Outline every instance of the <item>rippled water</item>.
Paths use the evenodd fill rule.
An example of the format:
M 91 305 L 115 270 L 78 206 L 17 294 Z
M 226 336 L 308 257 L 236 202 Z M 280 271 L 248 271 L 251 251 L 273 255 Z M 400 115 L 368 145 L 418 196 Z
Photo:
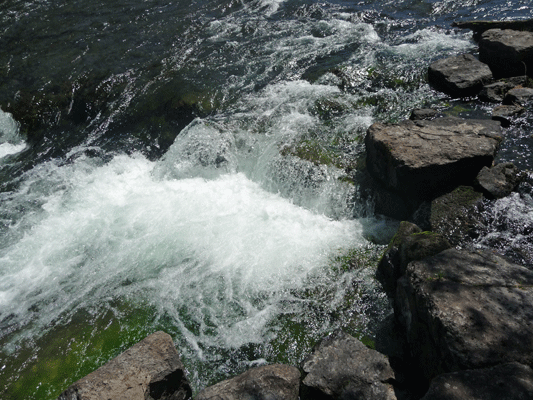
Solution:
M 427 65 L 437 58 L 477 49 L 470 32 L 450 29 L 451 21 L 468 18 L 485 19 L 532 18 L 530 1 L 334 1 L 322 3 L 299 0 L 148 2 L 119 0 L 99 2 L 4 1 L 0 6 L 0 249 L 0 391 L 2 399 L 54 399 L 65 387 L 156 329 L 172 334 L 195 390 L 266 361 L 298 364 L 319 338 L 340 327 L 366 340 L 373 340 L 376 327 L 390 312 L 387 301 L 373 277 L 376 260 L 398 223 L 375 216 L 349 173 L 362 162 L 364 132 L 373 121 L 396 121 L 407 117 L 412 108 L 433 105 L 450 114 L 468 114 L 472 109 L 428 88 L 425 76 Z M 500 158 L 531 169 L 530 121 L 527 113 L 523 123 L 508 129 Z M 532 219 L 528 187 L 519 194 L 501 201 L 493 210 L 517 209 L 502 221 Z M 514 240 L 527 245 L 531 231 L 516 222 Z M 490 108 L 475 106 L 474 114 L 489 117 Z M 488 244 L 499 229 L 492 230 L 478 245 Z M 496 227 L 503 218 L 489 218 Z

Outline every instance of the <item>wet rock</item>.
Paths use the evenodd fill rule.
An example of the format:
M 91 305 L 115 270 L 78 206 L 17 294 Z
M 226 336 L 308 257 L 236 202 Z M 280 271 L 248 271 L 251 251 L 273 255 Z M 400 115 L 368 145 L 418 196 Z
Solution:
M 479 236 L 479 232 L 482 228 L 483 224 L 481 212 L 483 196 L 481 192 L 475 191 L 473 187 L 467 186 L 460 186 L 451 192 L 437 198 L 431 202 L 430 217 L 429 216 L 431 230 L 442 234 L 454 246 L 459 245 L 469 238 L 475 238 Z
M 468 370 L 439 375 L 439 376 L 432 380 L 429 390 L 421 400 L 460 400 L 464 399 L 479 400 L 524 399 L 529 399 L 533 398 L 533 370 L 528 366 L 518 363 L 506 363 L 491 368 L 475 370 Z
M 185 372 L 171 337 L 163 332 L 156 332 L 133 346 L 92 373 L 74 383 L 58 397 L 58 400 L 99 400 L 103 399 L 124 400 L 166 399 L 179 400 L 191 399 L 192 394 L 190 386 L 185 376 Z
M 482 190 L 486 197 L 493 199 L 496 199 L 508 196 L 514 191 L 520 182 L 521 178 L 520 171 L 511 163 L 501 163 L 490 168 L 484 167 L 477 176 L 475 182 L 478 187 Z
M 438 111 L 434 109 L 414 109 L 412 111 L 409 119 L 412 120 L 431 120 L 437 117 Z
M 387 358 L 382 354 L 368 348 L 358 340 L 343 332 L 337 332 L 323 340 L 303 363 L 303 368 L 307 375 L 303 381 L 302 398 L 315 399 L 319 398 L 326 399 L 363 399 L 370 400 L 385 399 L 396 400 L 392 383 L 395 376 Z
M 533 31 L 533 20 L 529 19 L 530 20 L 504 21 L 467 21 L 453 22 L 451 26 L 456 27 L 463 29 L 471 29 L 474 33 L 474 39 L 478 41 L 481 37 L 482 33 L 490 29 L 509 29 L 523 31 Z
M 496 78 L 526 75 L 533 76 L 533 32 L 522 31 L 507 29 L 490 29 L 483 33 L 479 45 L 479 56 L 481 61 L 489 65 L 492 72 Z
M 472 252 L 448 249 L 432 257 L 410 263 L 404 276 L 398 280 L 396 300 L 400 308 L 397 316 L 405 329 L 412 353 L 424 371 L 424 377 L 429 380 L 442 373 L 468 369 L 477 369 L 514 361 L 530 365 L 533 361 L 533 309 L 528 306 L 533 300 L 533 271 L 509 261 L 488 251 Z
M 519 105 L 525 105 L 533 100 L 533 89 L 529 88 L 522 88 L 518 87 L 520 88 L 515 88 L 510 90 L 506 95 L 503 101 L 504 104 L 512 105 L 510 104 Z
M 493 76 L 489 66 L 476 59 L 473 55 L 467 54 L 457 56 L 441 59 L 430 65 L 428 72 L 428 79 L 430 84 L 437 89 L 453 97 L 462 97 L 471 96 L 479 93 L 483 86 L 491 81 Z
M 516 87 L 517 86 L 527 84 L 528 80 L 527 76 L 520 76 L 514 77 L 506 78 L 490 84 L 484 86 L 480 92 L 478 96 L 480 100 L 490 102 L 501 103 L 508 91 Z
M 516 117 L 523 113 L 526 110 L 522 106 L 518 105 L 502 105 L 494 108 L 492 112 L 492 119 L 501 122 L 502 126 L 506 127 L 510 125 L 513 117 Z
M 299 383 L 300 373 L 296 367 L 285 365 L 268 365 L 250 369 L 242 374 L 235 377 L 218 383 L 199 392 L 194 400 L 246 400 L 250 399 L 263 400 L 297 400 L 299 392 Z
M 401 276 L 405 273 L 408 263 L 426 258 L 437 254 L 452 247 L 447 239 L 439 233 L 428 231 L 423 232 L 414 233 L 404 238 L 400 246 L 400 258 L 399 275 Z
M 386 291 L 390 293 L 394 293 L 396 289 L 396 282 L 400 276 L 400 265 L 401 261 L 400 256 L 400 247 L 405 238 L 414 233 L 422 232 L 422 229 L 413 223 L 406 221 L 402 221 L 395 235 L 392 239 L 379 262 L 377 269 L 377 274 Z
M 470 184 L 483 166 L 490 166 L 501 139 L 499 122 L 488 120 L 467 120 L 448 117 L 427 121 L 404 121 L 398 124 L 389 124 L 375 123 L 368 130 L 365 140 L 367 152 L 367 168 L 371 175 L 391 191 L 399 193 L 411 199 L 430 200 L 462 184 Z

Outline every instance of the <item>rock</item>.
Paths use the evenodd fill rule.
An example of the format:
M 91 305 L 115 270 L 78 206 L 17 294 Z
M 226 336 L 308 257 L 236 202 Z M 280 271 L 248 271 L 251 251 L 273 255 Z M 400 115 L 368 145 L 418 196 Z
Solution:
M 363 399 L 370 400 L 385 399 L 396 400 L 392 384 L 394 373 L 387 358 L 382 354 L 368 348 L 358 340 L 343 332 L 339 331 L 323 340 L 303 363 L 303 369 L 307 374 L 303 381 L 302 391 L 308 395 L 302 398 L 314 399 L 318 398 L 333 399 Z
M 422 232 L 422 229 L 416 225 L 407 221 L 402 221 L 395 235 L 392 239 L 379 262 L 377 269 L 378 276 L 386 291 L 390 293 L 395 293 L 397 280 L 400 276 L 400 247 L 405 238 L 414 233 Z
M 501 140 L 499 123 L 491 120 L 465 120 L 457 118 L 448 117 L 427 121 L 404 121 L 397 124 L 374 123 L 368 130 L 365 140 L 367 152 L 367 167 L 370 174 L 390 190 L 402 194 L 411 199 L 430 200 L 462 184 L 470 184 L 483 166 L 490 166 Z
M 506 78 L 490 84 L 484 86 L 480 92 L 478 96 L 480 100 L 498 103 L 502 102 L 507 92 L 517 86 L 527 84 L 528 80 L 528 76 L 520 76 L 514 77 Z
M 511 124 L 511 118 L 518 116 L 526 110 L 522 106 L 518 105 L 502 105 L 494 108 L 492 114 L 492 119 L 499 121 L 505 128 Z
M 479 53 L 480 61 L 488 64 L 493 73 L 496 78 L 517 76 L 524 75 L 533 76 L 533 32 L 522 31 L 506 29 L 491 29 L 484 32 L 479 43 Z
M 440 233 L 454 246 L 461 245 L 465 240 L 478 237 L 483 225 L 481 213 L 481 209 L 483 197 L 482 193 L 475 191 L 471 186 L 460 186 L 451 192 L 432 200 L 430 214 L 430 225 L 432 231 Z
M 533 100 L 533 89 L 529 88 L 514 88 L 508 92 L 504 98 L 503 103 L 509 105 L 513 104 L 518 105 L 525 105 Z
M 490 29 L 509 29 L 523 31 L 533 31 L 533 20 L 529 19 L 530 20 L 504 21 L 467 21 L 453 22 L 451 26 L 456 27 L 463 29 L 469 29 L 473 30 L 474 34 L 474 39 L 479 40 L 482 33 Z
M 438 233 L 427 231 L 422 232 L 414 233 L 404 238 L 400 246 L 400 256 L 399 275 L 401 276 L 405 273 L 408 263 L 426 258 L 437 254 L 452 247 L 447 239 L 442 235 Z
M 492 73 L 489 67 L 485 64 L 476 59 L 473 55 L 467 54 L 457 56 L 439 60 L 429 66 L 428 73 L 428 79 L 430 84 L 437 89 L 453 97 L 463 97 L 475 95 L 483 88 L 483 85 L 489 83 L 492 79 Z
M 179 400 L 190 399 L 192 395 L 190 386 L 185 376 L 185 372 L 171 337 L 163 332 L 157 332 L 150 335 L 101 367 L 73 384 L 59 396 L 57 400 L 99 400 L 103 399 L 124 400 L 154 400 L 158 399 Z
M 438 111 L 434 109 L 413 109 L 415 110 L 412 110 L 409 120 L 429 120 L 433 119 L 437 117 Z
M 484 167 L 477 176 L 475 182 L 478 187 L 482 190 L 486 197 L 493 199 L 503 198 L 511 194 L 516 188 L 520 182 L 521 175 L 519 170 L 511 163 L 502 163 L 490 168 Z
M 509 261 L 488 251 L 472 252 L 448 249 L 432 257 L 410 263 L 404 276 L 398 280 L 396 300 L 399 307 L 398 317 L 405 329 L 412 353 L 424 371 L 424 377 L 429 380 L 442 373 L 468 369 L 478 369 L 514 361 L 530 365 L 533 361 L 533 309 L 529 306 L 533 300 L 533 271 Z
M 226 380 L 206 388 L 198 393 L 194 400 L 246 400 L 250 399 L 261 400 L 297 400 L 299 393 L 299 384 L 300 372 L 296 367 L 285 365 L 268 365 L 251 369 L 231 379 Z
M 530 367 L 517 363 L 506 363 L 491 368 L 475 370 L 469 370 L 456 372 L 440 375 L 432 380 L 428 393 L 421 400 L 461 400 L 465 399 L 474 400 L 528 399 L 533 399 L 533 371 Z

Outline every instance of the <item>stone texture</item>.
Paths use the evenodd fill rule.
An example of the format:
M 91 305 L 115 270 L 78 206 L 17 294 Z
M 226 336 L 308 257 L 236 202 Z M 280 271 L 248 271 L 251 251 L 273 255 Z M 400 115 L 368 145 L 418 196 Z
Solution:
M 504 98 L 503 103 L 505 104 L 525 105 L 533 100 L 533 89 L 529 88 L 524 88 L 518 87 L 508 91 Z
M 499 122 L 488 120 L 466 120 L 448 117 L 427 121 L 404 121 L 398 124 L 389 124 L 375 123 L 368 130 L 365 140 L 367 152 L 367 168 L 371 175 L 380 181 L 390 190 L 423 200 L 430 200 L 462 184 L 470 184 L 483 166 L 490 166 L 501 139 L 501 130 Z
M 428 79 L 430 84 L 437 89 L 453 97 L 462 97 L 476 95 L 483 87 L 483 85 L 489 83 L 492 79 L 492 73 L 489 67 L 485 64 L 476 59 L 473 55 L 467 54 L 457 56 L 439 60 L 429 66 L 428 73 Z
M 522 400 L 533 399 L 533 371 L 530 367 L 517 363 L 506 363 L 491 368 L 475 370 L 468 370 L 440 375 L 433 380 L 428 391 L 422 400 L 461 400 L 465 399 L 474 400 L 494 400 L 509 399 Z
M 414 233 L 404 238 L 400 246 L 400 256 L 399 275 L 402 276 L 405 272 L 408 264 L 412 261 L 422 260 L 428 257 L 433 256 L 447 249 L 451 248 L 451 245 L 447 239 L 441 234 L 428 231 L 423 231 L 425 232 Z
M 391 384 L 394 378 L 394 373 L 386 357 L 374 350 L 368 348 L 358 340 L 343 332 L 339 331 L 323 340 L 303 363 L 303 368 L 307 375 L 303 381 L 302 391 L 306 394 L 305 398 L 314 399 L 320 398 L 331 399 L 357 399 L 374 400 L 381 399 L 396 400 L 394 390 Z
M 414 109 L 412 111 L 409 119 L 412 120 L 431 120 L 437 117 L 438 111 L 434 109 Z
M 533 361 L 533 309 L 529 306 L 533 300 L 533 272 L 526 268 L 509 262 L 505 259 L 488 251 L 472 252 L 448 249 L 432 257 L 410 263 L 404 276 L 398 280 L 396 300 L 399 305 L 398 317 L 405 329 L 412 353 L 423 370 L 425 378 L 429 380 L 442 373 L 468 369 L 478 369 L 514 361 L 530 365 Z
M 454 246 L 461 245 L 470 239 L 478 237 L 480 232 L 483 228 L 483 219 L 481 213 L 483 196 L 481 192 L 475 191 L 471 186 L 460 186 L 451 192 L 437 198 L 431 202 L 430 218 L 429 216 L 431 230 L 442 234 Z
M 58 397 L 58 400 L 100 400 L 104 399 L 123 400 L 154 400 L 158 399 L 179 400 L 190 399 L 192 394 L 190 386 L 185 376 L 184 368 L 179 358 L 171 337 L 163 332 L 156 332 L 133 346 L 92 373 L 74 383 Z
M 488 198 L 495 199 L 502 198 L 510 195 L 513 190 L 515 190 L 520 182 L 521 176 L 520 171 L 511 163 L 502 163 L 489 168 L 485 167 L 481 170 L 476 179 L 475 183 L 483 192 Z
M 478 95 L 480 100 L 490 102 L 501 103 L 508 91 L 518 86 L 527 84 L 528 80 L 528 76 L 517 76 L 503 79 L 498 81 L 484 86 Z
M 492 114 L 492 119 L 499 121 L 502 125 L 502 126 L 506 127 L 510 125 L 513 117 L 516 117 L 523 113 L 526 110 L 522 106 L 518 105 L 502 105 L 494 108 Z
M 484 32 L 479 43 L 479 53 L 480 61 L 484 62 L 489 65 L 495 77 L 509 77 L 523 75 L 533 76 L 533 32 L 522 31 L 507 29 L 491 29 Z
M 268 365 L 251 369 L 231 379 L 226 380 L 206 388 L 198 393 L 194 400 L 297 400 L 299 393 L 299 384 L 300 372 L 296 367 L 285 365 Z
M 422 229 L 413 223 L 406 221 L 402 221 L 395 235 L 389 244 L 378 264 L 377 270 L 377 274 L 386 291 L 390 293 L 394 293 L 396 289 L 396 281 L 401 276 L 400 271 L 400 266 L 401 262 L 400 255 L 400 247 L 405 238 L 414 233 L 422 232 Z
M 474 32 L 474 36 L 475 40 L 480 40 L 482 33 L 490 29 L 509 29 L 523 31 L 533 31 L 533 19 L 527 20 L 505 21 L 481 21 L 483 20 L 467 21 L 453 22 L 451 26 L 456 27 L 463 29 L 470 29 Z

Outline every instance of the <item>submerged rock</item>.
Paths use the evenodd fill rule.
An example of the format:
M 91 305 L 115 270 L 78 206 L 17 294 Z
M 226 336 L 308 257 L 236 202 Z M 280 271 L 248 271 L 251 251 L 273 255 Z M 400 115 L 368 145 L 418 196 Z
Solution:
M 488 251 L 472 252 L 448 249 L 432 257 L 408 264 L 406 275 L 399 279 L 396 300 L 400 307 L 397 316 L 405 329 L 412 353 L 424 371 L 424 377 L 429 380 L 442 373 L 468 369 L 477 369 L 514 361 L 526 364 L 533 363 L 533 310 L 528 306 L 533 300 L 533 271 L 509 261 Z
M 428 73 L 428 77 L 429 83 L 437 89 L 453 97 L 462 97 L 471 96 L 479 93 L 483 86 L 492 80 L 492 73 L 488 65 L 477 60 L 473 55 L 467 54 L 460 55 L 439 60 L 429 66 Z
M 392 383 L 395 376 L 387 358 L 378 352 L 368 348 L 358 340 L 343 332 L 339 331 L 323 340 L 303 363 L 303 368 L 307 375 L 303 381 L 303 390 L 306 396 L 302 398 L 315 399 L 319 398 L 328 399 L 358 399 L 375 400 L 379 399 L 396 400 Z
M 461 400 L 465 399 L 476 400 L 526 399 L 533 399 L 533 370 L 528 366 L 518 363 L 506 363 L 490 368 L 474 370 L 469 370 L 450 373 L 440 375 L 432 380 L 429 390 L 421 400 Z
M 462 184 L 470 184 L 483 166 L 491 166 L 501 139 L 501 130 L 499 122 L 488 120 L 465 120 L 457 118 L 446 117 L 428 121 L 404 121 L 397 124 L 374 123 L 368 130 L 365 140 L 367 152 L 367 168 L 372 176 L 383 183 L 389 190 L 420 200 L 430 200 Z
M 481 189 L 488 198 L 496 199 L 508 196 L 517 187 L 520 182 L 521 175 L 519 170 L 511 163 L 501 163 L 490 168 L 484 167 L 477 176 L 475 182 Z
M 412 111 L 409 119 L 412 120 L 431 120 L 436 118 L 438 114 L 438 111 L 434 109 L 414 109 Z
M 177 400 L 191 399 L 192 392 L 183 367 L 173 343 L 172 338 L 164 332 L 157 332 L 150 335 L 101 367 L 73 384 L 59 396 L 57 400 L 99 400 L 103 399 L 124 400 L 168 399 Z
M 199 392 L 194 400 L 207 400 L 211 399 L 224 400 L 246 400 L 250 399 L 263 400 L 297 400 L 299 392 L 299 383 L 300 373 L 296 367 L 285 365 L 268 365 L 250 369 L 242 374 L 235 377 L 218 383 Z
M 523 113 L 526 110 L 522 106 L 518 105 L 501 105 L 494 108 L 492 112 L 492 119 L 496 120 L 502 123 L 502 126 L 506 127 L 510 125 L 513 117 L 516 117 Z
M 483 33 L 479 45 L 479 53 L 480 61 L 488 64 L 495 77 L 508 77 L 524 75 L 533 76 L 533 32 L 529 32 L 509 29 L 490 29 Z

